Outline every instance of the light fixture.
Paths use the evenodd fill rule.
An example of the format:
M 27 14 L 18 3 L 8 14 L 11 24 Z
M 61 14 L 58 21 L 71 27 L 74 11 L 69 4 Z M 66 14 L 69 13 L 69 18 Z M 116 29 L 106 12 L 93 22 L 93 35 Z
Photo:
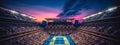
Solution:
M 9 11 L 14 14 L 19 14 L 17 11 L 11 10 Z
M 96 14 L 102 14 L 104 12 L 99 12 Z
M 23 16 L 28 16 L 25 14 L 20 14 Z
M 112 11 L 118 8 L 116 7 L 112 7 L 114 8 L 109 8 L 109 9 L 105 11 L 109 12 L 107 11 Z

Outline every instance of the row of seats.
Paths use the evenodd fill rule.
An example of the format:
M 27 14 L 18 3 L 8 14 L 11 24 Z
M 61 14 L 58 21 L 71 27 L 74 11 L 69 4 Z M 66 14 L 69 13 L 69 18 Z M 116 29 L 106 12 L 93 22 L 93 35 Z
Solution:
M 44 42 L 49 36 L 49 35 L 45 33 L 38 32 L 33 34 L 23 36 L 21 37 L 16 38 L 8 40 L 8 41 L 3 42 L 3 45 L 42 45 Z
M 116 44 L 117 45 L 118 43 L 116 43 L 116 41 L 113 41 L 112 39 L 115 39 L 115 40 L 119 39 L 120 36 L 119 35 L 120 34 L 120 27 L 119 26 L 120 25 L 119 23 L 92 23 L 90 24 L 88 23 L 88 24 L 85 24 L 85 25 L 83 24 L 82 26 L 77 29 L 77 33 L 75 33 L 70 35 L 75 42 L 76 44 L 80 44 L 80 45 L 91 45 L 92 44 L 92 45 L 97 45 L 98 44 L 98 45 L 113 45 Z M 98 34 L 106 35 L 111 37 L 106 37 L 111 39 L 106 40 L 106 39 L 103 39 L 106 38 L 105 36 L 102 36 L 100 37 Z M 112 38 L 112 37 L 115 37 L 115 38 Z M 94 34 L 93 36 L 92 34 Z M 95 35 L 97 35 L 96 37 Z M 98 33 L 98 34 L 95 33 Z M 96 32 L 94 33 L 94 32 Z M 91 34 L 91 33 L 93 33 Z M 103 37 L 101 38 L 101 37 Z M 87 32 L 87 33 L 86 32 Z M 90 34 L 89 34 L 90 33 Z M 112 39 L 111 38 L 112 38 Z M 80 43 L 79 43 L 80 42 Z
M 25 24 L 23 23 L 21 24 L 17 23 L 19 24 L 15 23 L 0 23 L 1 24 L 0 27 L 0 34 L 2 35 L 6 35 L 4 34 L 9 35 L 10 35 L 18 33 L 30 31 L 35 30 L 40 30 L 40 28 L 38 26 L 29 24 L 27 26 L 26 22 Z
M 45 32 L 48 32 L 50 34 L 69 34 L 73 32 L 73 31 L 77 28 L 72 25 L 48 25 L 44 28 Z
M 42 28 L 36 23 L 34 21 L 35 18 L 27 15 L 25 14 L 20 13 L 16 11 L 7 9 L 0 7 L 0 20 L 1 18 L 0 23 L 0 45 L 42 45 L 43 43 L 47 38 L 48 36 L 49 38 L 49 34 L 45 32 L 41 31 L 44 29 Z
M 113 9 L 111 10 L 112 9 L 108 10 L 105 11 L 109 11 L 104 13 L 100 12 L 97 14 L 91 15 L 87 17 L 85 17 L 83 22 L 81 26 L 78 28 L 77 27 L 77 32 L 69 35 L 71 36 L 71 37 L 77 45 L 120 45 L 119 41 L 120 39 L 119 40 L 120 36 L 120 22 L 119 21 L 120 17 L 119 19 L 120 13 L 117 13 L 120 11 L 119 8 L 120 7 L 115 8 L 111 8 Z M 101 19 L 101 17 L 104 17 L 104 15 L 106 19 Z M 111 13 L 112 14 L 107 14 L 107 13 Z
M 76 28 L 72 25 L 48 25 L 44 28 Z
M 88 22 L 92 21 L 105 19 L 109 18 L 116 17 L 120 16 L 120 12 L 119 14 L 120 10 L 120 6 L 115 6 L 117 7 L 113 7 L 100 12 L 87 16 L 83 18 L 84 20 L 84 22 Z
M 34 31 L 32 32 L 37 31 L 39 32 L 34 33 L 27 35 L 29 34 L 22 36 L 11 39 L 7 40 L 4 41 L 4 39 L 1 43 L 0 41 L 0 44 L 5 45 L 42 45 L 43 43 L 47 38 L 48 36 L 49 38 L 49 34 L 45 32 L 43 32 L 43 28 L 40 27 L 35 24 L 29 23 L 24 22 L 26 23 L 22 22 L 23 23 L 13 23 L 15 22 L 9 23 L 11 22 L 7 23 L 9 22 L 3 22 L 5 23 L 0 22 L 1 26 L 0 24 L 0 36 L 1 34 L 0 39 L 3 39 L 1 37 L 12 35 L 18 34 L 20 35 L 24 32 L 28 32 L 29 33 L 28 31 Z M 18 33 L 22 33 L 20 34 Z M 8 36 L 7 38 L 9 38 Z
M 50 34 L 69 34 L 73 33 L 74 30 L 46 30 L 44 31 Z
M 120 24 L 118 23 L 102 23 L 96 24 L 98 23 L 93 23 L 88 25 L 83 25 L 80 29 L 79 27 L 80 31 L 82 29 L 90 31 L 104 34 L 114 36 L 119 36 L 120 32 Z

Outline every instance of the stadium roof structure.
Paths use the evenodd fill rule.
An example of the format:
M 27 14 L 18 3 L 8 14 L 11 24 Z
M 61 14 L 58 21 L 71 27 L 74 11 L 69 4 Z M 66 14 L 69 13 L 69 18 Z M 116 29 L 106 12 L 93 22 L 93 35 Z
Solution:
M 92 21 L 99 20 L 107 19 L 115 17 L 118 15 L 119 17 L 119 14 L 116 14 L 116 10 L 118 12 L 117 10 L 119 10 L 120 6 L 114 6 L 116 7 L 112 7 L 107 9 L 94 14 L 87 16 L 83 18 L 84 22 L 88 22 Z M 113 17 L 113 15 L 114 15 L 114 16 Z
M 49 22 L 72 22 L 74 19 L 75 18 L 44 18 Z
M 10 19 L 14 20 L 18 20 L 31 22 L 32 20 L 32 23 L 35 19 L 36 21 L 36 18 L 32 16 L 25 14 L 19 12 L 14 10 L 8 9 L 1 7 L 0 8 L 1 13 L 0 11 L 1 15 L 2 14 L 0 18 Z
M 98 15 L 102 14 L 106 12 L 111 12 L 117 9 L 119 7 L 114 7 L 107 9 L 107 10 L 96 13 L 85 17 L 82 19 L 88 19 L 92 17 L 94 17 Z
M 44 18 L 47 20 L 74 20 L 74 18 Z

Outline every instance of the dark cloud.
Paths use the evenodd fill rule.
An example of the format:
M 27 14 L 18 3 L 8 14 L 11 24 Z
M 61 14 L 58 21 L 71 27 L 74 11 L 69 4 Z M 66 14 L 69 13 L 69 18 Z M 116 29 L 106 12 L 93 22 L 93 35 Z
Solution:
M 58 16 L 58 17 L 63 17 L 63 16 L 66 16 L 66 17 L 76 16 L 76 15 L 80 15 L 81 13 L 80 12 L 81 10 L 88 10 L 89 11 L 89 8 L 90 10 L 99 11 L 106 9 L 106 8 L 112 7 L 115 4 L 115 1 L 114 0 L 105 1 L 105 0 L 67 0 L 67 2 L 65 4 L 63 8 L 63 12 L 60 13 Z M 78 13 L 79 12 L 79 13 Z
M 78 10 L 68 10 L 70 11 L 60 13 L 58 16 L 58 17 L 62 17 L 73 16 L 81 14 L 82 13 L 78 12 Z
M 58 15 L 58 17 L 64 16 L 68 16 L 77 15 L 77 12 L 81 10 L 81 8 L 79 8 L 86 4 L 87 0 L 67 0 L 67 1 L 63 8 L 63 12 Z
M 78 1 L 76 0 L 67 0 L 63 8 L 63 12 L 65 12 L 69 10 L 69 8 L 70 10 L 73 5 L 74 4 Z

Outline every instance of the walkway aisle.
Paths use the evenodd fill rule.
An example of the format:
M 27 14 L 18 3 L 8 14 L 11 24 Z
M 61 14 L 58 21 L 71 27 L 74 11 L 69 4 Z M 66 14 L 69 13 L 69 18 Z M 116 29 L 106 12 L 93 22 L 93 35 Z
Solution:
M 71 37 L 67 35 L 63 36 L 64 35 L 60 36 L 56 35 L 51 35 L 44 43 L 43 45 L 75 45 L 74 41 L 70 38 Z

